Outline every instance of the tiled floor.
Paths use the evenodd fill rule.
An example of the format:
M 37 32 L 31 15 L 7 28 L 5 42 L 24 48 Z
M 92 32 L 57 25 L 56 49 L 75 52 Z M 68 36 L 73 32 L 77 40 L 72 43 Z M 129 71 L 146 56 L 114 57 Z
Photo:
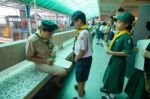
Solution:
M 87 82 L 85 90 L 86 88 L 86 99 L 101 99 L 102 94 L 103 95 L 99 90 L 102 85 L 102 81 L 103 75 L 107 66 L 110 56 L 106 55 L 104 48 L 99 45 L 95 45 L 96 39 L 94 39 L 93 50 L 94 50 L 93 57 L 93 61 L 90 73 L 89 80 Z M 77 92 L 74 89 L 74 85 L 76 84 L 74 72 L 74 68 L 70 73 L 69 75 L 65 80 L 64 86 L 61 91 L 60 91 L 58 96 L 57 99 L 73 99 L 74 96 L 77 96 Z M 117 95 L 117 99 L 126 99 L 126 95 L 123 93 L 119 95 Z M 125 82 L 127 81 L 126 79 Z

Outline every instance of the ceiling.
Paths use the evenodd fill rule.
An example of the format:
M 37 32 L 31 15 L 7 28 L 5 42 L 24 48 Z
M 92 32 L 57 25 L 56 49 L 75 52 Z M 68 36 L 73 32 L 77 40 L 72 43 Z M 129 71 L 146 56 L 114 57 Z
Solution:
M 150 0 L 1 0 L 0 3 L 0 5 L 4 5 L 16 7 L 22 8 L 24 7 L 19 4 L 26 4 L 32 6 L 34 6 L 34 1 L 36 1 L 36 4 L 38 8 L 43 8 L 47 10 L 51 10 L 68 15 L 71 16 L 74 11 L 79 10 L 83 11 L 86 15 L 88 19 L 97 16 L 106 16 L 115 15 L 116 9 L 120 7 L 126 8 L 125 9 L 126 11 L 130 11 L 131 12 L 136 16 L 138 15 L 138 10 L 139 6 L 143 5 L 144 4 L 150 4 Z
M 109 16 L 107 15 L 111 16 L 109 15 L 114 15 L 116 11 L 117 8 L 122 7 L 127 11 L 128 11 L 132 12 L 136 17 L 138 14 L 138 10 L 139 6 L 143 5 L 144 4 L 150 4 L 150 0 L 100 0 L 100 6 L 101 4 L 100 8 L 99 8 L 101 13 L 100 14 L 105 16 L 105 15 Z

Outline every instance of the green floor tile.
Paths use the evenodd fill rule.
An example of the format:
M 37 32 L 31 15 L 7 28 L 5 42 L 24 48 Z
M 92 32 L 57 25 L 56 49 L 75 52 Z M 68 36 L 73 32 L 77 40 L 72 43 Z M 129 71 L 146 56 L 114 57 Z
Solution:
M 96 39 L 94 39 L 93 44 L 93 60 L 91 69 L 89 79 L 87 82 L 85 90 L 86 90 L 86 99 L 101 99 L 102 94 L 99 90 L 102 85 L 102 79 L 106 68 L 109 60 L 110 56 L 108 56 L 105 52 L 104 48 L 100 45 L 96 45 Z M 64 86 L 60 92 L 58 96 L 58 99 L 73 99 L 74 96 L 77 96 L 77 92 L 74 89 L 74 85 L 76 84 L 74 72 L 74 67 L 73 69 L 70 73 L 69 75 L 65 80 Z M 126 97 L 127 96 L 123 93 L 119 95 L 117 95 L 117 99 L 125 99 Z

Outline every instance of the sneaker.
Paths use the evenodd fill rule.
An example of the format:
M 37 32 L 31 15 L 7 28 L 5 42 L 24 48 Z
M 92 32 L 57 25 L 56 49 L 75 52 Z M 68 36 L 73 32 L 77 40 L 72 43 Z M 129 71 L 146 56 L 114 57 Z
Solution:
M 95 43 L 98 45 L 99 45 L 99 43 Z
M 100 88 L 100 91 L 104 93 L 110 94 L 110 93 L 107 89 L 103 88 Z
M 113 94 L 109 94 L 109 98 L 112 99 L 116 99 L 115 95 Z
M 116 99 L 116 97 L 114 95 L 113 97 L 109 94 L 110 95 L 102 96 L 102 99 Z
M 102 96 L 102 98 L 100 99 L 110 99 L 109 96 Z
M 78 91 L 78 86 L 76 85 L 74 85 L 74 89 Z

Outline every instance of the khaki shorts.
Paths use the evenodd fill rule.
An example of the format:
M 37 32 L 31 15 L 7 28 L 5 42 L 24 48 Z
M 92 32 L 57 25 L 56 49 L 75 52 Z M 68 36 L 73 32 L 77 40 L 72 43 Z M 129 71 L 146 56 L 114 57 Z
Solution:
M 105 34 L 104 37 L 104 41 L 106 41 L 107 43 L 108 39 L 108 34 Z
M 65 73 L 66 71 L 66 69 L 58 66 L 53 65 L 41 64 L 36 64 L 38 70 L 40 70 L 44 72 L 46 72 L 52 75 L 60 75 Z

